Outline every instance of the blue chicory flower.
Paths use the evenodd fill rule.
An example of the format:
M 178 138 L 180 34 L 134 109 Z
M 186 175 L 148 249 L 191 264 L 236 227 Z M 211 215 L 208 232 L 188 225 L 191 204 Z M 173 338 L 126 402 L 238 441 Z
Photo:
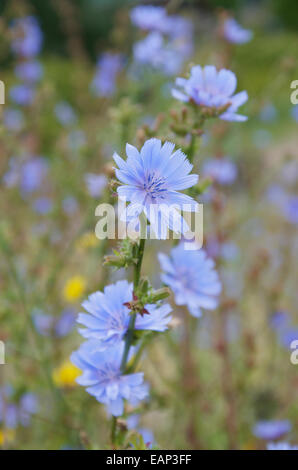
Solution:
M 127 218 L 135 219 L 144 211 L 156 236 L 161 239 L 166 238 L 168 228 L 178 233 L 186 233 L 189 229 L 188 225 L 177 209 L 184 209 L 188 211 L 195 211 L 199 208 L 196 200 L 178 191 L 191 187 L 197 183 L 199 175 L 189 174 L 193 168 L 186 156 L 180 149 L 173 152 L 175 145 L 169 142 L 162 143 L 157 139 L 150 139 L 145 142 L 140 152 L 132 145 L 126 144 L 127 161 L 122 160 L 118 154 L 114 153 L 114 159 L 119 169 L 115 170 L 117 178 L 124 184 L 117 188 L 119 197 L 132 203 L 127 207 L 126 214 Z
M 98 344 L 97 340 L 89 340 L 81 345 L 79 349 L 71 355 L 71 362 L 84 372 L 75 380 L 81 385 L 86 387 L 86 391 L 100 402 L 107 406 L 107 411 L 114 416 L 121 416 L 124 411 L 124 398 L 132 405 L 136 405 L 148 396 L 148 387 L 143 381 L 143 373 L 122 374 L 120 367 L 124 349 L 124 342 L 103 351 L 98 350 Z
M 165 23 L 167 19 L 167 13 L 165 8 L 163 7 L 147 5 L 139 5 L 132 9 L 130 13 L 130 17 L 133 24 L 139 28 L 146 31 L 150 31 L 155 30 L 164 31 Z
M 28 58 L 36 56 L 40 52 L 42 45 L 43 35 L 36 18 L 32 16 L 26 16 L 28 17 L 19 18 L 13 21 L 12 25 L 13 33 L 14 34 L 11 47 L 14 53 L 19 56 Z
M 45 197 L 40 197 L 36 199 L 33 203 L 33 208 L 35 212 L 41 215 L 46 215 L 50 213 L 53 207 L 53 201 L 48 197 L 43 196 Z
M 287 420 L 278 420 L 274 421 L 260 421 L 254 426 L 253 430 L 253 434 L 258 438 L 266 440 L 274 440 L 278 439 L 289 432 L 290 432 L 291 428 L 291 423 Z
M 143 438 L 144 443 L 146 444 L 147 448 L 151 449 L 153 444 L 155 442 L 153 433 L 150 429 L 146 428 L 143 428 L 139 426 L 140 415 L 136 414 L 133 414 L 126 418 L 126 424 L 128 429 L 131 430 L 135 429 Z
M 236 180 L 237 176 L 237 167 L 233 161 L 226 157 L 222 158 L 216 158 L 210 159 L 203 164 L 202 172 L 205 176 L 210 177 L 216 182 L 223 185 L 227 185 L 231 184 Z
M 3 116 L 4 122 L 4 126 L 8 129 L 14 131 L 19 131 L 23 128 L 24 124 L 24 116 L 21 110 L 10 108 L 4 110 Z
M 172 95 L 177 99 L 184 102 L 191 101 L 197 105 L 203 107 L 220 108 L 229 104 L 229 107 L 219 117 L 224 120 L 231 121 L 245 121 L 247 117 L 236 113 L 238 108 L 246 102 L 248 98 L 246 90 L 233 95 L 236 89 L 237 81 L 235 74 L 229 70 L 223 69 L 217 71 L 215 66 L 209 65 L 202 67 L 198 65 L 191 68 L 191 74 L 189 79 L 181 78 L 176 78 L 176 85 L 184 90 L 182 92 L 176 89 L 172 89 Z
M 298 225 L 298 196 L 291 196 L 285 201 L 284 205 L 283 210 L 284 215 L 288 222 L 289 222 L 294 225 Z
M 77 120 L 77 117 L 71 105 L 65 101 L 63 101 L 56 104 L 54 110 L 57 119 L 60 123 L 62 125 L 66 127 L 71 126 L 75 124 Z
M 88 191 L 90 195 L 91 196 L 95 198 L 101 197 L 102 194 L 104 189 L 107 185 L 108 181 L 105 175 L 89 173 L 87 173 L 84 178 Z
M 10 89 L 9 94 L 10 97 L 13 102 L 21 106 L 26 106 L 31 105 L 35 97 L 35 92 L 33 88 L 32 87 L 25 84 L 21 84 L 15 86 Z
M 152 32 L 143 39 L 134 44 L 133 49 L 134 60 L 139 64 L 148 65 L 166 75 L 173 75 L 179 73 L 185 60 L 190 57 L 192 50 L 192 43 L 188 40 L 180 38 L 166 42 L 162 35 L 157 32 Z
M 176 305 L 186 305 L 193 317 L 201 317 L 201 308 L 212 310 L 216 308 L 218 304 L 218 296 L 221 291 L 221 284 L 219 280 L 218 275 L 214 268 L 214 263 L 212 259 L 208 258 L 204 250 L 185 250 L 182 241 L 179 245 L 172 249 L 170 257 L 160 252 L 158 256 L 161 267 L 164 272 L 161 276 L 162 281 L 173 290 L 175 298 Z
M 243 44 L 249 42 L 252 38 L 253 34 L 251 30 L 244 29 L 234 18 L 229 18 L 227 19 L 226 19 L 223 25 L 223 32 L 224 38 L 228 41 L 232 43 L 239 44 Z
M 115 93 L 116 89 L 116 81 L 118 73 L 120 72 L 123 66 L 123 58 L 120 54 L 104 53 L 98 61 L 96 73 L 91 85 L 91 88 L 97 96 L 101 96 L 110 97 Z
M 34 83 L 40 80 L 43 74 L 43 70 L 42 66 L 38 61 L 34 60 L 35 61 L 28 61 L 19 63 L 15 68 L 15 73 L 16 75 L 19 79 L 29 83 Z
M 88 313 L 80 313 L 77 320 L 78 323 L 87 327 L 78 329 L 84 338 L 91 339 L 96 339 L 98 342 L 98 347 L 102 349 L 113 346 L 122 341 L 127 332 L 130 319 L 130 311 L 126 304 L 133 300 L 133 285 L 123 280 L 105 287 L 103 292 L 98 291 L 90 295 L 88 299 L 81 304 Z M 137 330 L 149 330 L 162 332 L 166 330 L 171 319 L 170 313 L 172 309 L 167 303 L 160 307 L 147 304 L 145 308 L 147 312 L 143 315 L 137 314 L 134 328 Z
M 48 169 L 48 165 L 46 161 L 43 157 L 32 157 L 23 164 L 21 168 L 20 181 L 20 185 L 22 193 L 31 193 L 37 191 L 41 186 L 43 182 L 47 175 Z

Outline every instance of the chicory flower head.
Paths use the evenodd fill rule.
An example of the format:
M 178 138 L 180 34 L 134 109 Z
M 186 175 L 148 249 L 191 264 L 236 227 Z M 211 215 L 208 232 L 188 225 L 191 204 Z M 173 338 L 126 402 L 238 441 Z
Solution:
M 43 35 L 36 18 L 32 16 L 27 16 L 27 17 L 16 19 L 12 24 L 12 28 L 14 32 L 14 37 L 12 43 L 12 49 L 15 54 L 27 58 L 36 56 L 40 52 L 42 45 Z
M 23 62 L 15 66 L 15 73 L 16 75 L 19 79 L 29 83 L 34 83 L 40 80 L 43 74 L 43 70 L 42 66 L 38 61 L 34 60 L 33 61 L 29 61 Z
M 198 206 L 196 200 L 178 191 L 191 187 L 197 183 L 199 175 L 191 174 L 192 166 L 185 155 L 180 149 L 173 152 L 175 145 L 169 142 L 162 143 L 157 139 L 151 139 L 146 141 L 140 152 L 133 146 L 127 143 L 126 152 L 128 157 L 125 162 L 118 154 L 114 153 L 114 159 L 118 166 L 116 170 L 116 177 L 124 184 L 117 188 L 119 197 L 132 203 L 128 206 L 125 216 L 135 219 L 144 211 L 156 236 L 161 239 L 166 238 L 168 228 L 178 233 L 185 233 L 190 229 L 183 217 L 178 213 L 177 209 L 184 209 L 190 211 L 197 210 Z
M 214 158 L 209 160 L 204 163 L 202 171 L 204 175 L 212 178 L 216 182 L 223 185 L 227 185 L 232 184 L 235 180 L 237 176 L 237 167 L 234 162 L 227 158 Z
M 35 97 L 35 91 L 32 87 L 25 84 L 19 84 L 21 85 L 16 85 L 11 88 L 9 92 L 10 99 L 15 103 L 21 106 L 26 106 L 31 105 Z
M 182 242 L 172 250 L 170 257 L 160 252 L 158 256 L 161 267 L 164 272 L 161 276 L 162 281 L 172 289 L 175 297 L 175 301 L 177 305 L 186 305 L 193 317 L 201 317 L 201 308 L 212 310 L 216 308 L 218 304 L 218 296 L 221 291 L 221 284 L 219 280 L 218 275 L 214 268 L 214 263 L 212 259 L 208 258 L 204 250 L 185 250 L 183 244 Z
M 122 341 L 128 329 L 130 318 L 130 309 L 125 305 L 133 299 L 133 285 L 124 280 L 105 287 L 103 293 L 98 291 L 90 295 L 88 300 L 84 301 L 82 305 L 88 313 L 80 313 L 77 320 L 78 323 L 87 327 L 79 330 L 83 337 L 90 339 L 92 338 L 98 340 L 98 346 L 102 349 L 113 346 Z M 171 312 L 171 308 L 167 303 L 158 308 L 156 305 L 146 305 L 145 308 L 147 313 L 143 315 L 137 314 L 134 328 L 137 330 L 150 330 L 162 332 L 166 330 L 171 317 L 169 314 Z
M 96 73 L 91 85 L 91 89 L 94 91 L 97 96 L 103 96 L 110 97 L 115 93 L 116 89 L 116 81 L 118 73 L 120 72 L 123 66 L 123 58 L 120 54 L 104 53 L 98 61 Z
M 277 420 L 275 421 L 260 421 L 254 426 L 253 430 L 253 434 L 258 438 L 266 440 L 273 440 L 278 439 L 287 433 L 291 430 L 291 423 L 287 420 Z
M 228 41 L 232 43 L 239 44 L 243 44 L 249 42 L 252 38 L 253 34 L 251 30 L 245 29 L 234 19 L 233 18 L 229 18 L 225 20 L 223 27 L 223 32 L 224 38 Z
M 86 186 L 90 195 L 91 196 L 95 198 L 100 197 L 102 194 L 104 189 L 107 185 L 108 180 L 107 180 L 106 176 L 101 174 L 87 173 L 84 177 Z
M 144 5 L 140 5 L 132 9 L 130 13 L 130 17 L 133 24 L 143 30 L 148 31 L 156 30 L 163 31 L 165 23 L 167 19 L 167 13 L 165 8 L 157 6 Z
M 183 89 L 183 92 L 176 89 L 172 89 L 172 95 L 177 99 L 184 102 L 192 102 L 199 106 L 218 109 L 227 106 L 227 108 L 219 117 L 224 120 L 231 121 L 244 121 L 248 118 L 237 113 L 238 107 L 245 103 L 248 98 L 247 92 L 243 91 L 233 95 L 236 89 L 237 81 L 235 74 L 231 71 L 224 69 L 217 71 L 215 66 L 209 65 L 202 67 L 198 65 L 191 68 L 190 79 L 180 78 L 176 78 L 176 85 Z
M 143 374 L 142 372 L 123 375 L 120 369 L 124 346 L 123 342 L 115 346 L 103 351 L 99 351 L 97 346 L 98 344 L 97 340 L 89 340 L 81 345 L 78 351 L 71 354 L 71 362 L 84 372 L 75 380 L 81 385 L 86 387 L 86 391 L 100 402 L 106 405 L 108 412 L 115 416 L 121 416 L 124 411 L 124 405 L 123 400 L 126 399 L 131 405 L 135 405 L 148 396 L 148 387 L 143 381 Z
M 65 101 L 64 101 L 57 103 L 54 109 L 55 114 L 57 118 L 61 125 L 66 126 L 70 126 L 75 124 L 77 120 L 77 117 L 71 105 Z
M 178 38 L 167 42 L 159 32 L 152 32 L 143 39 L 134 44 L 133 53 L 135 61 L 141 64 L 149 66 L 157 70 L 166 75 L 173 75 L 179 72 L 184 62 L 192 53 L 192 44 L 189 40 L 182 38 Z

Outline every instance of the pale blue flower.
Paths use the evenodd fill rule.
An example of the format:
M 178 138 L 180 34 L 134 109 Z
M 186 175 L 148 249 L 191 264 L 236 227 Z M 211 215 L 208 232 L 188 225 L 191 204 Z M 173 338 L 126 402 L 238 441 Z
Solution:
M 10 89 L 9 94 L 12 101 L 17 104 L 21 106 L 26 106 L 31 105 L 35 97 L 35 91 L 32 87 L 25 84 L 21 84 L 15 86 Z
M 77 120 L 77 117 L 71 105 L 65 101 L 63 101 L 56 104 L 54 110 L 56 117 L 60 123 L 62 125 L 66 127 L 71 126 L 75 124 Z
M 9 108 L 4 110 L 3 116 L 4 120 L 4 124 L 7 129 L 14 131 L 19 131 L 23 128 L 24 124 L 24 117 L 23 112 L 17 109 Z
M 179 73 L 183 64 L 190 56 L 192 52 L 192 42 L 182 38 L 175 39 L 177 40 L 166 41 L 160 33 L 156 32 L 152 32 L 143 39 L 134 44 L 133 49 L 133 53 L 135 61 L 140 64 L 147 65 L 167 75 L 173 75 Z
M 176 89 L 172 89 L 172 95 L 179 100 L 185 102 L 192 102 L 199 106 L 205 107 L 218 108 L 229 105 L 226 111 L 222 113 L 219 117 L 224 120 L 233 121 L 244 121 L 248 118 L 237 113 L 238 107 L 244 104 L 248 98 L 246 90 L 233 95 L 236 89 L 237 81 L 235 74 L 229 70 L 223 69 L 217 71 L 215 66 L 209 65 L 202 67 L 198 65 L 191 68 L 191 74 L 189 79 L 181 78 L 176 78 L 176 85 L 184 90 L 182 92 Z
M 158 256 L 161 267 L 164 272 L 161 276 L 162 281 L 173 290 L 175 298 L 176 305 L 186 305 L 193 316 L 197 317 L 201 316 L 201 308 L 212 310 L 216 308 L 218 304 L 218 297 L 221 291 L 221 284 L 219 280 L 218 275 L 214 268 L 214 263 L 212 259 L 208 258 L 204 250 L 185 250 L 182 241 L 179 245 L 172 249 L 170 257 L 160 252 Z
M 92 338 L 98 340 L 98 346 L 103 349 L 114 345 L 122 341 L 128 329 L 131 311 L 125 304 L 133 300 L 133 285 L 128 283 L 125 279 L 105 287 L 103 292 L 98 291 L 90 295 L 88 299 L 81 304 L 88 313 L 80 313 L 77 320 L 78 323 L 87 327 L 79 330 L 83 337 L 90 339 Z M 170 313 L 172 308 L 167 304 L 160 307 L 148 304 L 144 306 L 147 312 L 143 315 L 137 314 L 135 325 L 135 330 L 149 330 L 162 332 L 166 330 L 171 319 Z
M 294 225 L 298 225 L 298 196 L 291 196 L 285 201 L 284 206 L 284 215 L 288 222 L 289 222 Z
M 260 421 L 254 426 L 253 430 L 253 434 L 258 438 L 266 440 L 273 440 L 278 439 L 289 432 L 290 432 L 291 428 L 291 423 L 287 420 L 278 420 L 274 421 Z
M 71 354 L 71 361 L 84 373 L 75 380 L 81 385 L 86 387 L 86 391 L 100 402 L 106 405 L 108 412 L 115 416 L 121 416 L 124 411 L 124 405 L 123 400 L 126 399 L 132 405 L 136 405 L 148 396 L 148 387 L 143 381 L 143 373 L 139 372 L 137 373 L 122 375 L 120 367 L 124 349 L 124 342 L 120 343 L 116 346 L 103 351 L 99 351 L 97 346 L 98 344 L 97 340 L 89 340 L 81 345 L 78 351 Z
M 97 198 L 101 197 L 102 194 L 104 190 L 107 185 L 108 181 L 105 175 L 100 174 L 88 173 L 84 175 L 84 177 L 87 188 L 89 193 L 91 197 Z
M 292 445 L 286 442 L 279 442 L 273 443 L 275 442 L 271 442 L 267 444 L 267 450 L 298 450 L 298 445 Z
M 216 182 L 223 185 L 228 185 L 233 183 L 237 177 L 237 166 L 233 161 L 226 157 L 222 158 L 215 158 L 207 160 L 203 165 L 202 172 L 205 176 L 210 177 Z
M 225 20 L 223 27 L 223 34 L 226 40 L 227 40 L 232 43 L 239 44 L 243 44 L 248 42 L 252 39 L 253 35 L 252 31 L 247 29 L 244 29 L 236 20 L 232 18 L 229 18 Z
M 53 207 L 53 201 L 48 197 L 44 197 L 46 196 L 38 198 L 33 202 L 33 208 L 35 212 L 41 215 L 46 215 L 48 214 L 52 211 Z
M 115 93 L 116 89 L 116 81 L 118 73 L 120 72 L 123 66 L 123 57 L 119 54 L 104 53 L 98 61 L 96 73 L 91 85 L 91 89 L 94 91 L 97 96 L 102 96 L 111 97 Z
M 29 83 L 34 83 L 38 81 L 42 78 L 43 73 L 43 69 L 41 64 L 38 61 L 34 60 L 35 61 L 22 62 L 15 66 L 15 73 L 16 75 L 19 79 Z
M 43 157 L 32 157 L 22 165 L 21 169 L 20 182 L 21 191 L 24 193 L 30 193 L 34 192 L 40 188 L 46 177 L 48 172 L 48 165 L 46 161 Z
M 136 430 L 143 438 L 144 443 L 146 444 L 147 448 L 151 449 L 153 444 L 155 443 L 155 441 L 153 433 L 150 429 L 146 428 L 143 428 L 139 426 L 140 415 L 136 414 L 131 414 L 126 420 L 127 429 L 132 430 Z
M 198 209 L 198 203 L 190 197 L 178 191 L 189 188 L 196 184 L 198 180 L 198 175 L 190 174 L 192 167 L 185 154 L 180 150 L 173 152 L 175 145 L 167 141 L 163 146 L 159 139 L 151 139 L 146 141 L 140 152 L 132 145 L 126 144 L 127 161 L 123 161 L 115 152 L 114 159 L 119 169 L 115 170 L 117 178 L 124 184 L 117 188 L 119 197 L 131 202 L 126 211 L 127 218 L 135 219 L 144 211 L 156 236 L 161 239 L 166 238 L 168 228 L 178 233 L 186 233 L 189 229 L 188 225 L 177 209 L 184 209 L 188 211 L 194 211 Z
M 130 15 L 131 20 L 134 25 L 143 30 L 151 31 L 156 30 L 163 31 L 165 23 L 167 19 L 167 13 L 165 8 L 157 6 L 143 5 L 139 5 L 141 6 L 137 6 L 131 10 Z
M 43 36 L 37 20 L 34 16 L 28 16 L 26 17 L 20 18 L 13 21 L 12 25 L 13 33 L 14 33 L 11 47 L 14 53 L 19 56 L 28 58 L 36 56 L 40 52 L 42 45 Z

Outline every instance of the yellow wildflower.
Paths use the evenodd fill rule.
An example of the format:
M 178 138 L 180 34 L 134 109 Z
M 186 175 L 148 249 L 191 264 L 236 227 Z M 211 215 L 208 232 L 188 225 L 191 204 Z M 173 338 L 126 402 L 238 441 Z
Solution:
M 75 302 L 79 299 L 80 299 L 84 292 L 86 287 L 86 281 L 84 277 L 80 276 L 74 276 L 67 281 L 64 287 L 63 294 L 65 299 L 69 302 Z
M 84 233 L 78 240 L 76 244 L 76 245 L 78 249 L 83 251 L 90 248 L 97 246 L 98 242 L 98 240 L 94 232 L 89 231 L 89 232 Z
M 0 447 L 13 441 L 15 437 L 15 431 L 13 430 L 1 430 L 0 428 Z
M 55 384 L 59 387 L 72 387 L 76 385 L 75 379 L 80 375 L 81 375 L 81 370 L 79 369 L 68 360 L 64 362 L 63 361 L 62 365 L 55 369 L 54 368 L 53 375 L 53 379 Z

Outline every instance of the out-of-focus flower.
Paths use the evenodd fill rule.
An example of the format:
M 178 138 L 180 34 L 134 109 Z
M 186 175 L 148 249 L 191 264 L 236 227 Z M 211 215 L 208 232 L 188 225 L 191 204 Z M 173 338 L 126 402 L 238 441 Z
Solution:
M 62 312 L 60 316 L 56 321 L 55 328 L 54 327 L 55 334 L 59 337 L 63 337 L 67 335 L 73 328 L 75 323 L 75 315 L 73 310 L 67 309 Z
M 21 190 L 24 194 L 31 193 L 37 191 L 41 187 L 48 172 L 48 165 L 46 160 L 42 157 L 36 157 L 31 158 L 24 163 L 21 168 L 20 181 L 20 186 Z
M 3 430 L 0 429 L 0 447 L 13 442 L 15 438 L 15 432 L 16 431 L 7 429 Z
M 79 129 L 75 129 L 70 132 L 68 138 L 68 146 L 71 150 L 76 151 L 80 150 L 82 148 L 86 145 L 86 136 L 83 130 Z
M 75 124 L 77 120 L 77 117 L 71 105 L 65 101 L 63 101 L 56 104 L 54 110 L 57 119 L 60 123 L 62 125 L 66 127 L 71 126 Z
M 71 278 L 67 281 L 64 287 L 63 292 L 64 298 L 69 302 L 75 302 L 79 299 L 80 299 L 84 292 L 86 288 L 86 281 L 84 277 L 79 275 Z
M 78 203 L 75 197 L 71 196 L 67 196 L 67 197 L 63 199 L 62 203 L 62 207 L 64 211 L 67 215 L 72 215 L 77 211 L 78 207 Z
M 24 116 L 21 110 L 10 108 L 4 110 L 3 116 L 4 120 L 4 126 L 8 129 L 14 131 L 20 131 L 24 126 Z
M 107 186 L 107 181 L 108 183 L 107 177 L 104 175 L 99 174 L 87 173 L 84 177 L 87 188 L 89 193 L 91 197 L 97 198 L 101 196 L 105 187 Z
M 84 250 L 90 248 L 92 248 L 98 245 L 98 240 L 95 234 L 95 233 L 90 231 L 83 234 L 78 240 L 76 244 L 77 248 L 80 250 Z
M 103 293 L 98 291 L 90 295 L 88 299 L 81 304 L 88 313 L 80 313 L 77 320 L 78 323 L 86 327 L 78 330 L 82 336 L 88 339 L 96 339 L 98 342 L 98 347 L 102 349 L 113 346 L 122 341 L 128 329 L 130 318 L 130 309 L 125 305 L 133 300 L 133 285 L 124 280 L 105 287 Z M 155 305 L 150 305 L 145 305 L 146 315 L 137 314 L 134 328 L 137 330 L 149 330 L 162 332 L 166 330 L 171 319 L 170 313 L 172 308 L 167 304 L 165 304 L 159 308 Z
M 119 197 L 131 202 L 124 215 L 132 220 L 136 219 L 144 211 L 156 236 L 162 239 L 166 238 L 168 229 L 178 233 L 186 233 L 189 229 L 186 222 L 176 209 L 186 209 L 191 212 L 197 210 L 198 206 L 196 200 L 178 191 L 191 187 L 197 183 L 199 175 L 189 174 L 193 167 L 188 160 L 185 154 L 180 150 L 173 152 L 175 145 L 167 141 L 162 147 L 161 141 L 157 139 L 151 139 L 146 141 L 140 152 L 132 145 L 126 144 L 127 161 L 123 161 L 115 152 L 114 159 L 119 168 L 115 170 L 117 178 L 124 184 L 117 188 Z
M 124 343 L 121 343 L 116 346 L 103 351 L 98 350 L 98 342 L 95 340 L 89 340 L 81 345 L 79 349 L 71 355 L 71 361 L 83 372 L 81 376 L 77 378 L 77 383 L 86 387 L 86 391 L 100 402 L 106 405 L 108 412 L 115 416 L 122 416 L 124 409 L 124 405 L 123 400 L 126 399 L 131 405 L 135 405 L 148 396 L 148 387 L 143 381 L 143 372 L 123 375 L 121 372 L 120 367 L 124 349 Z
M 40 52 L 42 45 L 42 33 L 36 18 L 32 16 L 28 16 L 23 18 L 19 18 L 13 21 L 12 26 L 13 33 L 12 48 L 13 52 L 17 55 L 28 58 L 36 56 Z
M 190 57 L 192 50 L 192 44 L 190 41 L 183 38 L 177 38 L 176 40 L 166 41 L 160 33 L 156 32 L 152 32 L 143 39 L 134 44 L 133 50 L 134 58 L 136 62 L 144 65 L 148 65 L 167 75 L 173 75 L 179 73 L 185 60 Z
M 99 59 L 97 65 L 97 69 L 93 80 L 91 86 L 91 88 L 97 96 L 103 96 L 110 97 L 115 93 L 116 89 L 116 81 L 118 73 L 120 72 L 123 66 L 123 57 L 119 54 L 104 53 Z
M 210 177 L 219 184 L 226 185 L 232 184 L 235 180 L 237 176 L 237 167 L 234 162 L 226 157 L 224 158 L 216 158 L 210 159 L 203 164 L 202 172 L 204 176 Z
M 35 414 L 38 410 L 38 401 L 36 395 L 30 392 L 26 392 L 20 395 L 17 402 L 12 401 L 14 396 L 14 389 L 9 386 L 0 388 L 0 423 L 4 423 L 5 428 L 9 429 L 9 430 L 17 428 L 18 425 L 27 426 L 30 424 L 31 416 Z
M 67 335 L 71 331 L 74 326 L 75 322 L 75 315 L 73 311 L 69 309 L 65 309 L 58 318 L 51 315 L 40 312 L 39 311 L 33 312 L 32 317 L 34 325 L 39 334 L 44 336 L 48 336 L 54 334 L 58 337 L 63 337 Z
M 291 430 L 291 423 L 287 420 L 283 420 L 279 421 L 278 420 L 274 421 L 260 421 L 254 426 L 253 430 L 253 434 L 258 438 L 266 440 L 275 440 L 280 438 Z
M 276 443 L 272 442 L 267 444 L 267 450 L 298 450 L 298 445 L 292 445 L 286 442 L 278 442 Z
M 43 73 L 43 69 L 41 63 L 35 60 L 33 61 L 23 62 L 16 65 L 15 69 L 15 73 L 16 75 L 19 79 L 29 83 L 34 83 L 38 81 L 42 78 Z
M 248 118 L 237 113 L 238 107 L 244 104 L 248 98 L 246 90 L 233 95 L 236 89 L 237 81 L 235 74 L 229 70 L 223 69 L 217 71 L 215 66 L 209 65 L 202 67 L 198 65 L 191 68 L 191 74 L 189 79 L 181 78 L 176 78 L 176 85 L 184 90 L 182 92 L 176 89 L 172 89 L 172 95 L 177 99 L 184 102 L 192 102 L 199 106 L 218 109 L 227 106 L 229 107 L 219 116 L 222 120 L 234 121 L 244 121 Z
M 284 206 L 284 215 L 288 222 L 292 224 L 297 225 L 298 223 L 298 196 L 291 196 L 285 201 Z
M 53 201 L 48 197 L 40 197 L 33 202 L 33 208 L 35 211 L 36 212 L 41 215 L 46 215 L 51 212 L 51 211 L 53 207 Z
M 54 321 L 54 317 L 48 314 L 43 313 L 38 311 L 34 312 L 33 311 L 32 317 L 33 323 L 35 327 L 39 334 L 46 336 L 49 336 L 53 327 Z
M 271 327 L 275 330 L 279 330 L 284 328 L 288 326 L 290 322 L 290 320 L 289 316 L 286 312 L 282 311 L 277 311 L 279 312 L 275 312 L 270 318 L 270 323 Z
M 185 250 L 183 244 L 182 242 L 172 250 L 170 257 L 160 252 L 158 256 L 161 267 L 164 272 L 161 276 L 162 281 L 172 289 L 175 297 L 175 301 L 177 305 L 186 305 L 193 316 L 197 317 L 201 316 L 201 308 L 212 310 L 216 308 L 218 304 L 218 297 L 221 291 L 221 284 L 219 280 L 218 275 L 214 268 L 214 263 L 212 259 L 208 258 L 204 250 Z
M 56 385 L 61 388 L 65 388 L 72 387 L 76 385 L 76 379 L 80 376 L 81 370 L 73 364 L 68 360 L 64 362 L 57 368 L 53 370 L 53 380 Z
M 271 103 L 267 103 L 267 104 L 263 106 L 260 112 L 260 119 L 265 122 L 271 122 L 275 120 L 277 116 L 277 110 L 275 106 Z
M 26 392 L 21 396 L 19 404 L 19 419 L 21 424 L 25 427 L 29 426 L 31 420 L 31 416 L 37 413 L 38 411 L 38 400 L 36 394 L 30 392 Z
M 25 84 L 21 84 L 15 86 L 10 89 L 9 94 L 12 101 L 17 104 L 21 106 L 26 106 L 31 105 L 35 97 L 35 92 L 33 88 L 32 87 Z
M 135 429 L 143 438 L 143 440 L 147 447 L 150 449 L 155 442 L 154 436 L 152 431 L 151 430 L 147 428 L 143 428 L 139 426 L 140 415 L 136 414 L 134 414 L 129 416 L 126 420 L 126 424 L 128 429 L 130 430 Z
M 134 25 L 143 30 L 149 31 L 156 30 L 163 31 L 165 23 L 167 19 L 167 13 L 165 8 L 157 6 L 143 5 L 139 5 L 141 6 L 137 6 L 131 10 L 130 15 L 131 20 Z
M 292 107 L 291 110 L 291 115 L 293 119 L 297 122 L 298 122 L 298 105 L 296 105 Z
M 248 42 L 252 39 L 253 35 L 252 31 L 247 29 L 245 29 L 233 18 L 229 18 L 224 21 L 223 28 L 223 32 L 224 38 L 228 41 L 232 43 L 239 44 L 243 44 Z

